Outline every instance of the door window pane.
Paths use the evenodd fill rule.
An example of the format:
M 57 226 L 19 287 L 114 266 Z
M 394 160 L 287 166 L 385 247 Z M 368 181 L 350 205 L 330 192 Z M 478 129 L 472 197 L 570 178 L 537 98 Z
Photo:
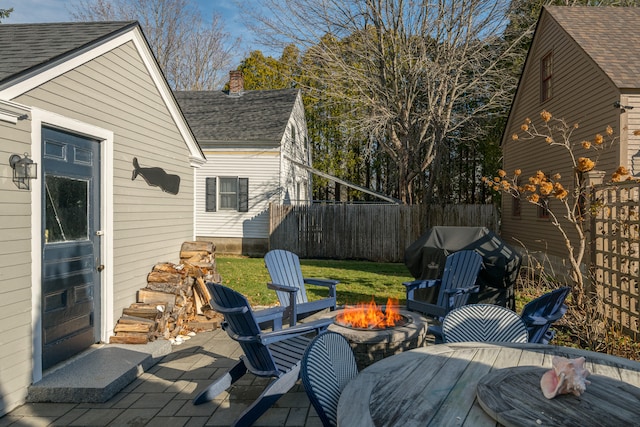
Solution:
M 45 230 L 45 243 L 50 243 L 88 239 L 88 181 L 48 175 L 45 179 L 46 201 Z

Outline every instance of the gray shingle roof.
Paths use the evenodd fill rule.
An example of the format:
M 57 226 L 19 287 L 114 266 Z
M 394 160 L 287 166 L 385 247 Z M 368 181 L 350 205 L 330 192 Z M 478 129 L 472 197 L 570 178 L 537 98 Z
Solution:
M 0 87 L 9 85 L 11 80 L 18 77 L 22 74 L 62 58 L 80 49 L 126 31 L 138 24 L 134 22 L 74 22 L 72 23 L 13 24 L 0 24 Z
M 544 8 L 552 17 L 598 65 L 611 79 L 618 88 L 640 88 L 640 30 L 640 8 L 634 7 L 570 7 L 553 6 Z
M 176 91 L 175 95 L 182 110 L 197 140 L 203 147 L 222 146 L 230 143 L 235 144 L 239 143 L 268 144 L 278 144 L 282 138 L 288 121 L 292 113 L 298 91 L 297 89 L 284 89 L 280 90 L 263 90 L 245 91 L 241 96 L 231 96 L 221 91 Z

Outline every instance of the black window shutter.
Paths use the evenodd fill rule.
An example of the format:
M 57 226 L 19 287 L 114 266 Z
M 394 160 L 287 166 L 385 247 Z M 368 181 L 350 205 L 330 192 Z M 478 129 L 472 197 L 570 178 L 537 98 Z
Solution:
M 248 178 L 238 178 L 238 211 L 243 212 L 248 212 Z
M 215 177 L 207 177 L 206 180 L 206 212 L 214 212 L 217 210 L 216 199 L 217 191 L 216 189 L 217 181 Z

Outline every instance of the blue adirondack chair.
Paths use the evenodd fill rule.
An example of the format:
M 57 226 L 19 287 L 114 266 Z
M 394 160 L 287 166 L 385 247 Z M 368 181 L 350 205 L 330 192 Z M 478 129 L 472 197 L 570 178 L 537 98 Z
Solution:
M 297 321 L 327 308 L 332 311 L 336 309 L 336 285 L 340 282 L 336 280 L 316 278 L 303 278 L 299 258 L 296 254 L 285 250 L 278 249 L 269 251 L 264 258 L 265 264 L 272 281 L 266 285 L 276 291 L 281 306 L 286 308 L 285 317 L 290 319 L 291 326 L 295 325 Z M 313 301 L 308 300 L 305 284 L 317 285 L 327 287 L 329 292 L 328 297 Z
M 445 317 L 442 323 L 442 331 L 444 342 L 505 342 L 524 343 L 528 342 L 528 335 L 526 326 L 518 314 L 507 308 L 490 304 L 470 304 L 450 311 Z
M 284 309 L 280 307 L 262 312 L 253 312 L 246 298 L 238 292 L 219 284 L 208 282 L 207 287 L 212 297 L 210 304 L 217 311 L 224 315 L 223 328 L 232 339 L 238 342 L 244 353 L 236 364 L 226 373 L 212 383 L 195 398 L 193 403 L 197 405 L 211 400 L 227 389 L 248 371 L 257 376 L 275 378 L 265 389 L 261 395 L 245 410 L 235 422 L 234 426 L 250 426 L 284 394 L 291 389 L 299 378 L 301 360 L 305 350 L 313 336 L 325 330 L 332 322 L 332 318 L 310 322 L 287 328 L 266 332 L 261 331 L 259 323 L 282 316 Z M 275 322 L 276 326 L 282 322 Z
M 402 283 L 406 288 L 406 306 L 408 310 L 420 312 L 441 322 L 444 317 L 453 309 L 467 304 L 470 294 L 479 292 L 479 287 L 475 284 L 482 265 L 482 257 L 474 251 L 464 250 L 449 254 L 446 259 L 442 279 L 418 280 Z M 416 290 L 432 288 L 439 286 L 437 299 L 435 304 L 425 301 L 416 298 Z M 440 324 L 429 325 L 428 331 L 435 336 L 436 342 L 442 342 L 442 330 Z
M 556 332 L 549 328 L 552 324 L 561 318 L 567 312 L 567 307 L 564 302 L 570 291 L 570 287 L 561 287 L 545 294 L 529 302 L 522 310 L 521 317 L 527 328 L 529 335 L 529 342 L 547 344 L 554 338 Z
M 475 283 L 482 266 L 482 257 L 474 251 L 464 250 L 447 255 L 442 279 L 418 280 L 402 283 L 406 288 L 406 300 L 407 309 L 423 313 L 441 320 L 451 309 L 467 304 L 470 293 L 477 293 L 480 289 Z M 434 287 L 439 286 L 437 301 L 435 304 L 415 299 L 415 291 Z

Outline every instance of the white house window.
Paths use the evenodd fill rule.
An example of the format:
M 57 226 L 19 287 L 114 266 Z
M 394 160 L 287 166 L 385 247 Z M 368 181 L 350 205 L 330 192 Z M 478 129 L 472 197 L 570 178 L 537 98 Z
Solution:
M 295 147 L 296 141 L 296 129 L 294 125 L 292 125 L 291 129 L 292 141 L 292 145 L 294 145 Z
M 238 181 L 237 177 L 220 177 L 220 188 L 219 192 L 220 208 L 221 210 L 226 209 L 237 209 L 238 194 Z
M 234 210 L 244 212 L 248 212 L 248 178 L 232 177 L 208 177 L 206 180 L 206 199 L 205 204 L 207 212 L 214 212 L 218 210 Z

